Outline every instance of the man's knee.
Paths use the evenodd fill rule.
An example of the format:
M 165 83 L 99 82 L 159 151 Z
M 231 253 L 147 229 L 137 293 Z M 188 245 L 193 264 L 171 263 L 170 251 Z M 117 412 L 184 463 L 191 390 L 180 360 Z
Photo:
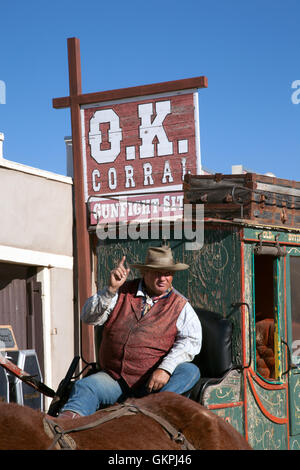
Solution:
M 185 362 L 180 364 L 175 368 L 175 369 L 172 375 L 176 374 L 188 377 L 193 378 L 196 380 L 199 380 L 201 374 L 199 368 L 193 363 L 189 362 Z
M 186 362 L 178 365 L 171 376 L 169 381 L 160 391 L 172 391 L 181 394 L 185 393 L 193 388 L 193 387 L 198 381 L 200 377 L 200 373 L 199 369 L 195 364 Z

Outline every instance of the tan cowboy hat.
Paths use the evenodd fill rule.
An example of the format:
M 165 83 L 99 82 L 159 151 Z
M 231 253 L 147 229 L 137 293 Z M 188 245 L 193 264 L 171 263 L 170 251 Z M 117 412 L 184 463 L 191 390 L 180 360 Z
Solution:
M 188 269 L 189 265 L 182 263 L 175 263 L 173 257 L 171 249 L 169 246 L 162 246 L 160 247 L 149 247 L 148 250 L 145 262 L 144 264 L 130 264 L 131 267 L 143 270 L 150 269 L 148 270 L 169 271 L 178 271 Z

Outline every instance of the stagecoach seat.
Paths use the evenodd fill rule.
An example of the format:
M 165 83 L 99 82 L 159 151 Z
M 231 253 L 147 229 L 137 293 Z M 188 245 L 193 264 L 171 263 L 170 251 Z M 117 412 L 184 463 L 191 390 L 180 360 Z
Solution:
M 220 383 L 223 379 L 227 372 L 233 368 L 232 357 L 232 335 L 233 327 L 231 321 L 222 317 L 221 315 L 207 310 L 193 307 L 198 315 L 202 326 L 202 347 L 199 355 L 195 357 L 193 362 L 200 368 L 201 377 L 198 382 L 193 388 L 188 395 L 193 400 L 201 403 L 202 397 L 205 390 L 208 386 Z
M 257 322 L 256 323 L 256 370 L 262 377 L 274 379 L 275 375 L 275 367 L 274 344 L 274 320 L 270 318 L 266 318 Z

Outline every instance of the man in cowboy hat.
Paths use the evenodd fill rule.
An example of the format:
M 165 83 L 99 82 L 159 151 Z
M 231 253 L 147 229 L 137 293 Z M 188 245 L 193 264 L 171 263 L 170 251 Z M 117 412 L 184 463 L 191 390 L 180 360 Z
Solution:
M 132 264 L 131 267 L 136 268 L 141 272 L 141 278 L 130 281 L 126 280 L 131 269 L 125 267 L 125 256 L 111 273 L 108 286 L 87 300 L 84 306 L 81 318 L 85 322 L 92 325 L 104 325 L 99 355 L 101 371 L 75 382 L 68 401 L 63 408 L 60 416 L 69 417 L 92 414 L 102 405 L 109 405 L 130 395 L 139 396 L 158 391 L 172 391 L 180 394 L 190 390 L 200 377 L 199 369 L 191 362 L 196 354 L 200 352 L 202 337 L 201 325 L 197 315 L 187 300 L 172 285 L 173 276 L 178 271 L 188 269 L 188 265 L 174 262 L 171 249 L 167 246 L 149 247 L 145 264 Z

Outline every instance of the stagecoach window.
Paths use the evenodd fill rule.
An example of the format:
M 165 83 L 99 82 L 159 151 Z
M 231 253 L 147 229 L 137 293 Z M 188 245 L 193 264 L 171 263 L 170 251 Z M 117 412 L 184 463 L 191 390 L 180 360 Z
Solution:
M 290 256 L 290 273 L 291 295 L 291 319 L 292 341 L 291 345 L 292 361 L 295 364 L 300 365 L 300 257 L 296 256 Z
M 267 255 L 254 255 L 254 296 L 255 316 L 256 364 L 256 371 L 259 375 L 268 380 L 273 380 L 278 378 L 278 372 L 275 365 L 275 340 L 274 336 L 275 328 L 275 300 L 274 291 L 275 287 L 274 274 L 274 270 L 276 267 L 276 257 Z

